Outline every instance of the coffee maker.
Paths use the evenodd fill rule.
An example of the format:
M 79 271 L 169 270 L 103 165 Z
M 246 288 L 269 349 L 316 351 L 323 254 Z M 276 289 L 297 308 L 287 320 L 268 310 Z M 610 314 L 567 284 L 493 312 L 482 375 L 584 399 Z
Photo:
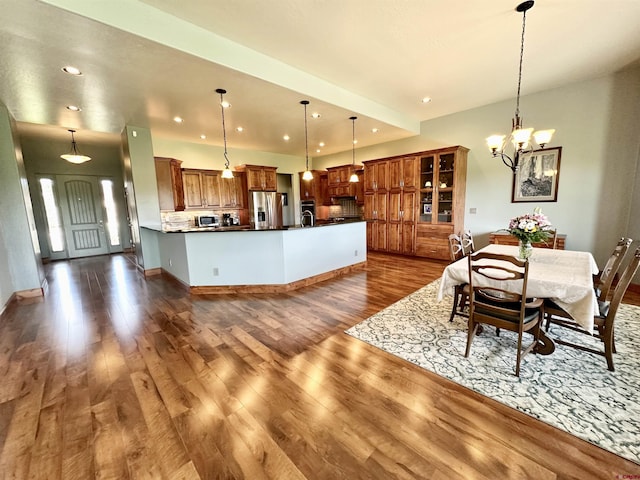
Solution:
M 231 214 L 229 213 L 223 213 L 222 216 L 222 226 L 232 226 L 233 224 L 233 218 Z

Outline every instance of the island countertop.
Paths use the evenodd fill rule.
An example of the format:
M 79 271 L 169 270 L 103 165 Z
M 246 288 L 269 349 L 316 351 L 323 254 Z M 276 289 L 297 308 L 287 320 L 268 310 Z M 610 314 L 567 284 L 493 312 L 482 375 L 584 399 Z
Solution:
M 258 229 L 247 227 L 228 227 L 189 229 L 181 231 L 165 231 L 159 226 L 147 225 L 143 227 L 147 234 L 155 238 L 161 271 L 172 276 L 189 288 L 192 293 L 269 292 L 286 291 L 349 272 L 366 264 L 366 221 L 359 220 L 340 222 L 309 227 L 295 227 L 275 229 Z
M 328 221 L 316 224 L 313 226 L 307 226 L 303 227 L 299 225 L 262 228 L 257 228 L 250 225 L 222 226 L 212 227 L 194 227 L 169 229 L 164 228 L 160 225 L 144 225 L 140 227 L 162 233 L 191 233 L 214 232 L 225 232 L 250 231 L 254 232 L 275 231 L 283 231 L 315 228 L 365 222 L 359 218 L 357 219 L 348 219 L 337 221 Z

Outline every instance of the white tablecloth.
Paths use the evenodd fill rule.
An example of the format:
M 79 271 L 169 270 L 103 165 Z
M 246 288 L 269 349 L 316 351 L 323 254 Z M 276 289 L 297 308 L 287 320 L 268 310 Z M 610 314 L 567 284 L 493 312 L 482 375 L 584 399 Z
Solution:
M 598 267 L 591 253 L 585 252 L 539 248 L 534 248 L 533 253 L 529 260 L 529 273 L 527 291 L 527 297 L 550 298 L 567 312 L 579 324 L 588 331 L 592 331 L 594 315 L 598 310 L 597 298 L 594 291 L 592 276 L 598 272 Z M 468 283 L 468 258 L 463 258 L 448 266 L 444 270 L 437 299 L 441 301 L 444 295 L 453 295 L 455 285 Z M 481 250 L 486 252 L 518 256 L 518 246 L 491 244 Z

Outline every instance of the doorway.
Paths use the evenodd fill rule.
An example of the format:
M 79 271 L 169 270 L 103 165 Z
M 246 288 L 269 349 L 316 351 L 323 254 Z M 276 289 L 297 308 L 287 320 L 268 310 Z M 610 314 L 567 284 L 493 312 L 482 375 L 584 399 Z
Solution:
M 124 251 L 120 233 L 121 223 L 118 203 L 114 195 L 114 179 L 85 175 L 52 175 L 50 176 L 39 176 L 38 180 L 46 225 L 46 235 L 40 235 L 47 239 L 49 253 L 52 260 L 92 256 Z

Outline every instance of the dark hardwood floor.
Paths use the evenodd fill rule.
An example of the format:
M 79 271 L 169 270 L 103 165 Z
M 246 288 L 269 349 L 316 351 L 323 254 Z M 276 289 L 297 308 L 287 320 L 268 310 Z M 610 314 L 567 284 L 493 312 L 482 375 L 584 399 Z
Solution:
M 104 256 L 47 264 L 49 290 L 45 298 L 12 303 L 0 318 L 0 477 L 4 479 L 286 479 L 615 479 L 617 475 L 640 475 L 639 466 L 343 334 L 344 330 L 441 276 L 444 263 L 370 253 L 367 270 L 285 294 L 191 296 L 162 276 L 143 279 L 124 255 Z M 629 296 L 629 302 L 640 304 L 639 294 Z

